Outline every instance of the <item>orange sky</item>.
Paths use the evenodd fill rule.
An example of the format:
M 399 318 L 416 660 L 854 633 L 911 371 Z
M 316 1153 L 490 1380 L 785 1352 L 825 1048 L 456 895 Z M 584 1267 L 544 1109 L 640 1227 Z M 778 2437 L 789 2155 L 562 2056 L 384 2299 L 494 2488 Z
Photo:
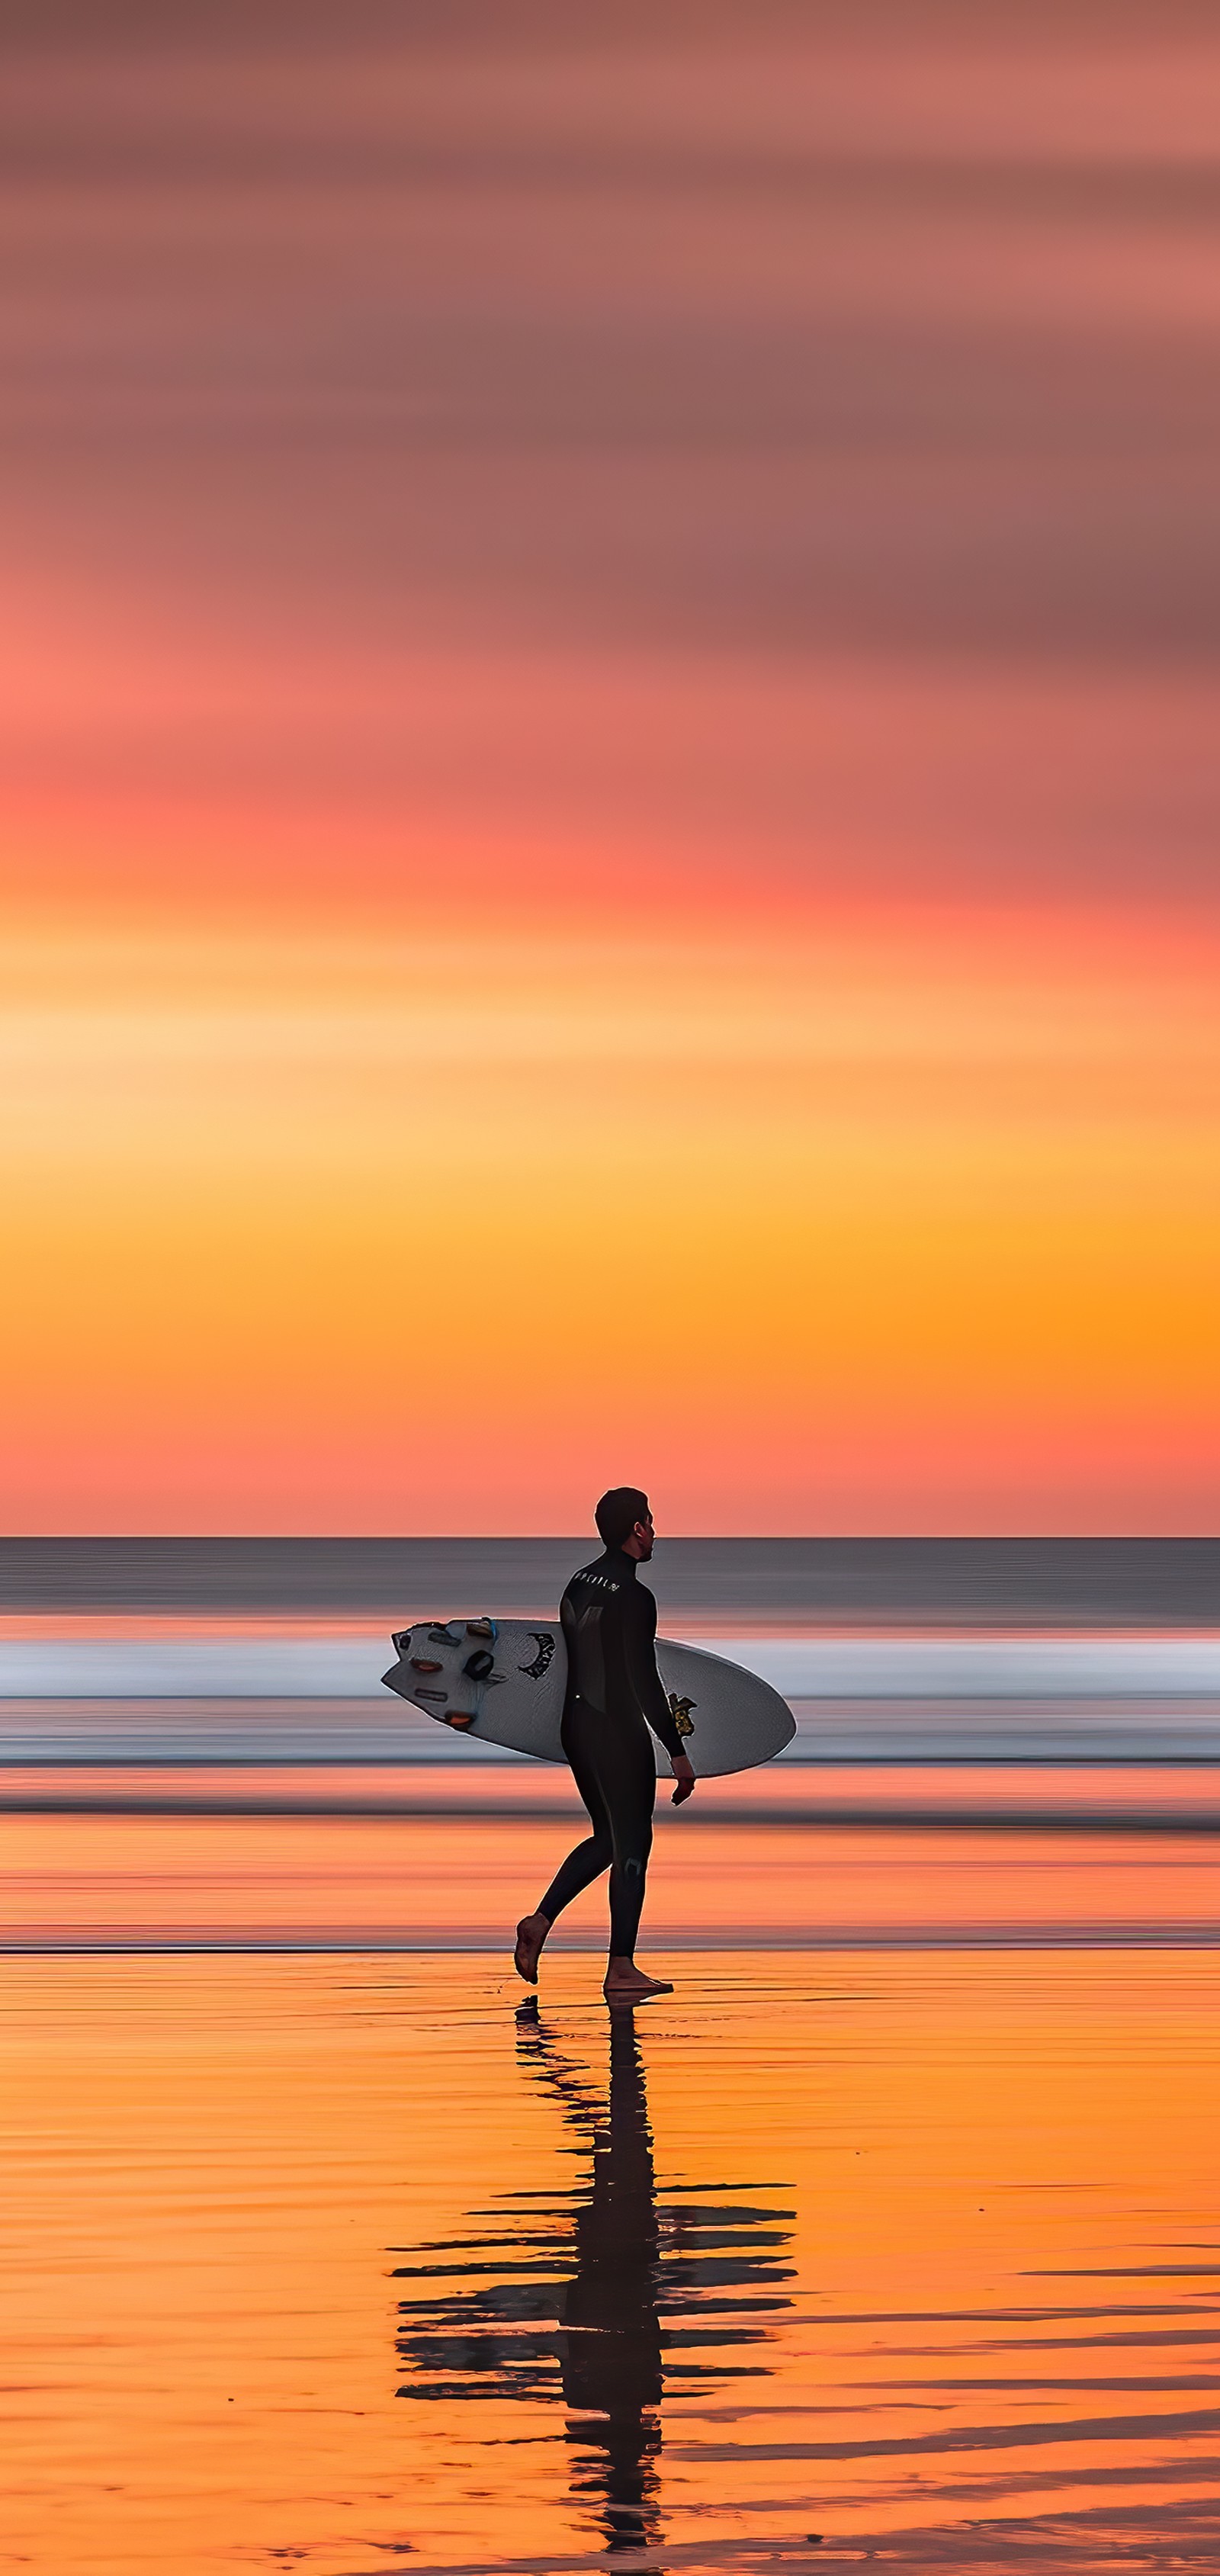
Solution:
M 1008 9 L 780 7 L 592 15 L 474 5 L 413 33 L 370 2 L 333 19 L 180 10 L 172 42 L 120 8 L 105 47 L 66 4 L 10 39 L 17 282 L 0 678 L 9 729 L 3 820 L 3 1522 L 13 1530 L 579 1530 L 604 1482 L 644 1481 L 670 1530 L 1174 1530 L 1215 1527 L 1220 1418 L 1214 701 L 1202 513 L 1211 462 L 1204 369 L 1218 291 L 1198 177 L 1218 44 L 1203 12 Z

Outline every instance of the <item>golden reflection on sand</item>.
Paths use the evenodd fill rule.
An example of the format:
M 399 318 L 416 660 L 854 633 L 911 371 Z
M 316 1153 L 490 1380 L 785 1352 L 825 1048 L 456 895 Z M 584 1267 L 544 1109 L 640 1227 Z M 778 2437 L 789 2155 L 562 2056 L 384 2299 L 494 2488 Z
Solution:
M 884 2544 L 898 2566 L 1084 2568 L 1213 2564 L 1220 2530 L 1220 2240 L 1213 2187 L 1220 2094 L 1214 2036 L 1220 1965 L 1211 1952 L 674 1957 L 679 1991 L 612 2031 L 589 1958 L 553 1959 L 538 2024 L 517 2020 L 521 1988 L 485 1958 L 10 1958 L 0 1981 L 8 2075 L 2 2210 L 8 2315 L 6 2561 L 62 2576 L 300 2567 L 314 2576 L 371 2576 L 371 2570 L 814 2567 Z
M 401 2302 L 400 2357 L 408 2376 L 399 2394 L 428 2402 L 547 2397 L 563 2402 L 572 2496 L 580 2523 L 594 2525 L 613 2554 L 660 2542 L 658 2459 L 663 2389 L 710 2394 L 769 2373 L 767 2321 L 788 2307 L 790 2208 L 776 2208 L 774 2186 L 761 2206 L 737 2185 L 677 2183 L 659 2197 L 636 2011 L 625 2007 L 608 2014 L 606 2075 L 560 2043 L 532 1997 L 515 2014 L 521 2067 L 557 2105 L 565 2150 L 584 2166 L 573 2188 L 520 2186 L 501 2195 L 502 2207 L 478 2214 L 487 2223 L 437 2249 L 423 2245 L 398 2275 L 415 2286 Z
M 492 1773 L 481 1805 L 477 1778 L 447 1782 L 448 1813 L 323 1813 L 94 1812 L 90 1796 L 82 1813 L 0 1812 L 0 1947 L 145 1946 L 503 1948 L 524 1905 L 535 1902 L 573 1836 L 571 1796 L 554 1811 L 513 1812 L 502 1773 Z M 883 1821 L 819 1826 L 781 1811 L 715 1824 L 715 1791 L 734 1791 L 734 1782 L 708 1784 L 678 1818 L 662 1799 L 645 1918 L 646 1945 L 734 1947 L 743 1939 L 780 1947 L 942 1944 L 1211 1941 L 1220 1936 L 1220 1840 L 1214 1830 L 1193 1830 L 1184 1804 L 1155 1832 L 1140 1830 L 1116 1809 L 1110 1830 L 1004 1829 L 995 1816 L 987 1832 L 909 1823 L 899 1832 Z M 595 1886 L 564 1916 L 552 1949 L 597 1947 L 605 1940 L 605 1889 Z M 818 1793 L 816 1772 L 793 1768 L 778 1784 L 798 1805 Z M 217 1796 L 248 1780 L 239 1772 L 214 1775 Z M 179 1796 L 178 1774 L 160 1773 L 162 1800 Z M 327 1795 L 326 1774 L 314 1774 L 313 1800 Z M 919 1795 L 937 1795 L 933 1771 Z

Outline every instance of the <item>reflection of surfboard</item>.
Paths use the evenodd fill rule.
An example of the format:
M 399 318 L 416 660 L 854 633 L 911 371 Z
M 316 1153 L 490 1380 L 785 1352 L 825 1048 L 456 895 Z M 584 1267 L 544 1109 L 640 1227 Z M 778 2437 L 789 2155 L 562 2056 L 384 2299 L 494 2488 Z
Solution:
M 383 1677 L 387 1686 L 457 1732 L 546 1760 L 564 1761 L 560 1732 L 566 1677 L 566 1652 L 559 1623 L 481 1620 L 418 1623 L 392 1637 L 400 1659 Z M 657 1639 L 658 1666 L 696 1775 L 716 1776 L 747 1769 L 773 1758 L 795 1734 L 795 1723 L 785 1700 L 768 1684 L 738 1665 L 693 1647 Z M 657 1770 L 667 1772 L 670 1757 L 657 1744 Z

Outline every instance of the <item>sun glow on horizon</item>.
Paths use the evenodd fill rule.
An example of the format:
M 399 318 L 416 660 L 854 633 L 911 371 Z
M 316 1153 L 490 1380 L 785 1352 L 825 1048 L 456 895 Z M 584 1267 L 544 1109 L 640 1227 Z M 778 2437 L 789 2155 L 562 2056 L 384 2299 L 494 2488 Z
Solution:
M 1217 69 L 1217 32 L 1167 0 L 1155 22 L 1012 6 L 728 11 L 365 13 L 271 23 L 182 3 L 171 18 L 20 20 L 5 63 L 23 134 L 4 185 L 22 276 L 11 300 L 0 675 L 9 735 L 0 805 L 0 1185 L 6 1210 L 0 1516 L 15 1531 L 493 1531 L 584 1527 L 590 1495 L 620 1475 L 653 1488 L 673 1531 L 1190 1531 L 1214 1527 L 1220 1499 L 1220 1216 L 1212 450 L 1204 400 L 1216 308 L 1210 202 L 1196 180 Z
M 1207 950 L 1154 924 L 1111 922 L 1103 955 L 1086 919 L 1062 921 L 1052 954 L 1045 910 L 883 920 L 875 911 L 705 917 L 696 938 L 631 925 L 601 903 L 583 932 L 536 915 L 517 930 L 299 916 L 280 931 L 182 907 L 179 919 L 24 917 L 6 958 L 3 1055 L 14 1105 L 3 1143 L 9 1231 L 6 1518 L 45 1529 L 543 1529 L 579 1524 L 608 1458 L 635 1457 L 674 1529 L 1172 1528 L 1208 1510 L 1217 1403 L 1216 1035 Z

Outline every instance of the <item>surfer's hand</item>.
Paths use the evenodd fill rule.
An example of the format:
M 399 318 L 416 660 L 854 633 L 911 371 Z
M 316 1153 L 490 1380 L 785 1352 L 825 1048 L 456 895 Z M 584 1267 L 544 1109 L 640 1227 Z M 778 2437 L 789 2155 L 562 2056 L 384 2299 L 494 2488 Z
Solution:
M 671 1757 L 671 1766 L 676 1785 L 673 1794 L 672 1803 L 677 1806 L 684 1802 L 692 1793 L 695 1785 L 695 1776 L 691 1762 L 685 1754 L 680 1753 Z

